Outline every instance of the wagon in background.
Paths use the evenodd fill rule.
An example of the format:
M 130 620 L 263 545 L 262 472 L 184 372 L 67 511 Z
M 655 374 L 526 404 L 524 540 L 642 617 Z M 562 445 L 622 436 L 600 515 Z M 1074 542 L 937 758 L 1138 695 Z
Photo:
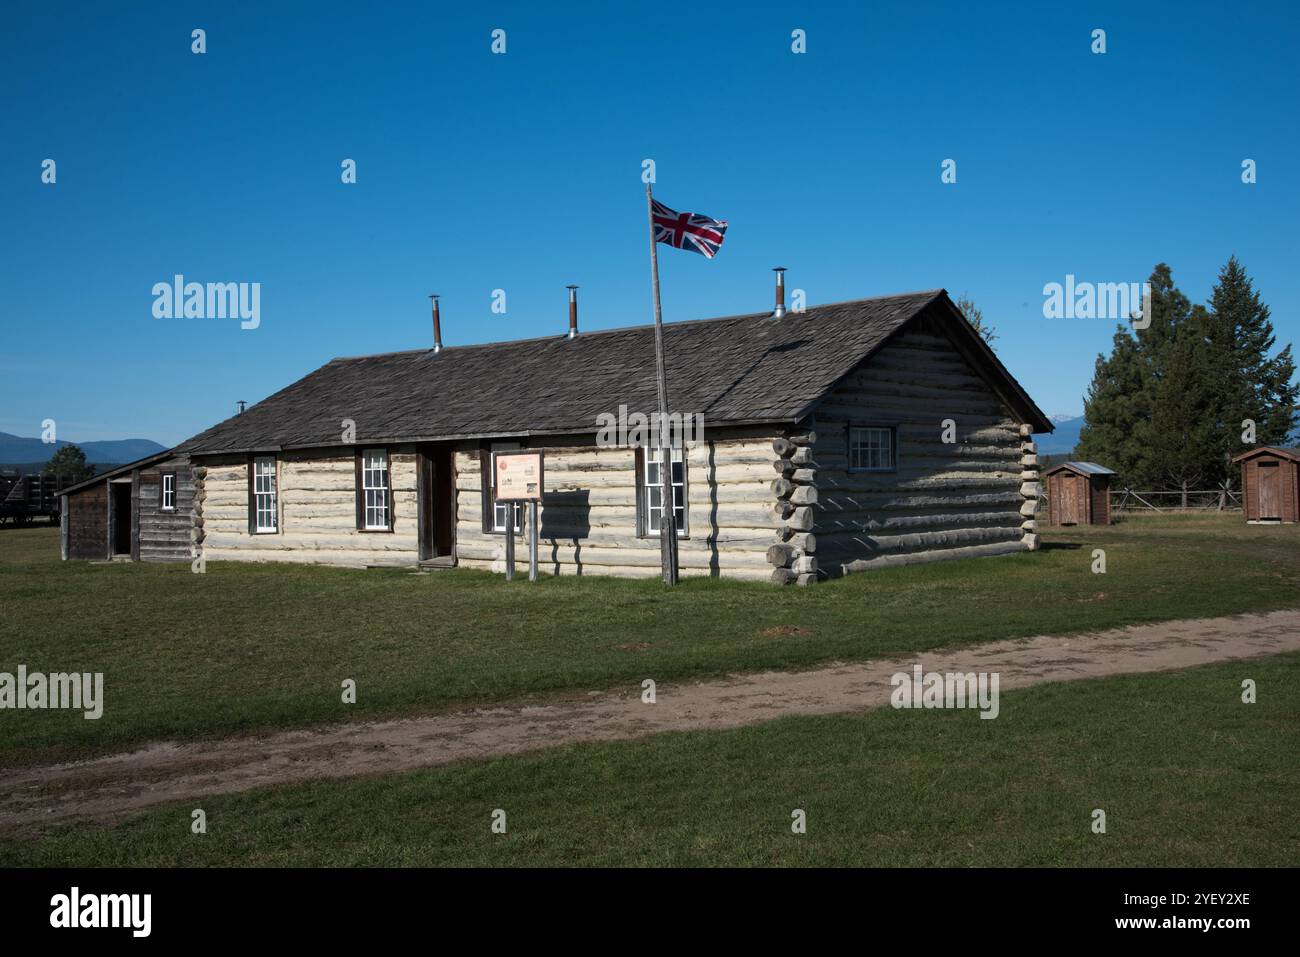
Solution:
M 60 520 L 60 492 L 74 483 L 71 477 L 42 474 L 27 474 L 20 476 L 0 476 L 0 524 L 25 525 L 44 517 L 52 525 Z

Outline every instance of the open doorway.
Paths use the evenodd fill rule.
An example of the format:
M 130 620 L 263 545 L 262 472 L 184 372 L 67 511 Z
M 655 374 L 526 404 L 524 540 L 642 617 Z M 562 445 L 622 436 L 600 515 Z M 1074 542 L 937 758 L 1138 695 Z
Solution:
M 113 557 L 131 555 L 132 535 L 132 484 L 128 482 L 109 482 L 111 524 L 110 528 L 110 552 Z
M 455 528 L 455 498 L 456 494 L 452 448 L 449 444 L 425 445 L 419 452 L 418 482 L 419 508 L 419 561 L 435 561 L 441 564 L 454 564 Z

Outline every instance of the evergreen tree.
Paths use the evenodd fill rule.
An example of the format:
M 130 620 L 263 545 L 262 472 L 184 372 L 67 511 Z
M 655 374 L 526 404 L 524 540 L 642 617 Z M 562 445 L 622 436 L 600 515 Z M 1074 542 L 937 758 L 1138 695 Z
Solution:
M 1169 266 L 1159 263 L 1151 275 L 1151 326 L 1135 333 L 1125 326 L 1118 328 L 1110 357 L 1099 356 L 1085 403 L 1085 420 L 1076 454 L 1114 468 L 1129 487 L 1190 489 L 1219 487 L 1238 475 L 1230 457 L 1243 451 L 1242 420 L 1255 421 L 1257 444 L 1283 444 L 1295 426 L 1300 384 L 1293 383 L 1295 368 L 1290 345 L 1270 356 L 1276 342 L 1268 310 L 1235 256 L 1222 268 L 1208 308 L 1192 305 L 1174 284 Z
M 76 444 L 68 444 L 60 447 L 55 451 L 44 467 L 44 473 L 59 476 L 66 476 L 75 481 L 80 481 L 93 475 L 93 470 L 87 463 L 84 452 Z
M 1177 383 L 1165 382 L 1167 357 L 1186 328 L 1192 310 L 1189 300 L 1175 287 L 1169 266 L 1162 263 L 1156 266 L 1149 280 L 1151 288 L 1150 325 L 1136 332 L 1124 324 L 1117 328 L 1111 357 L 1098 356 L 1093 381 L 1085 398 L 1085 422 L 1076 451 L 1081 458 L 1096 461 L 1117 471 L 1123 483 L 1134 488 L 1164 487 L 1169 481 L 1162 444 L 1153 433 L 1156 402 L 1177 402 Z M 1186 473 L 1188 469 L 1180 467 L 1176 471 Z
M 1093 380 L 1084 399 L 1084 422 L 1075 451 L 1077 458 L 1098 462 L 1120 473 L 1121 481 L 1131 486 L 1141 485 L 1146 472 L 1147 453 L 1144 443 L 1150 420 L 1150 407 L 1137 340 L 1126 326 L 1119 326 L 1115 332 L 1111 356 L 1097 356 Z
M 971 325 L 980 335 L 986 343 L 991 345 L 994 340 L 998 338 L 992 326 L 984 323 L 982 312 L 967 295 L 963 294 L 956 299 L 955 304 Z
M 1152 365 L 1148 388 L 1151 396 L 1151 420 L 1147 440 L 1150 474 L 1158 487 L 1182 491 L 1181 505 L 1187 507 L 1189 491 L 1215 486 L 1223 477 L 1223 464 L 1216 450 L 1217 438 L 1222 431 L 1223 401 L 1216 358 L 1205 339 L 1205 309 L 1196 307 L 1168 331 L 1169 338 L 1158 344 L 1158 352 L 1151 356 Z
M 1290 343 L 1274 356 L 1270 355 L 1276 343 L 1268 306 L 1264 303 L 1235 255 L 1223 266 L 1211 295 L 1207 320 L 1207 338 L 1217 366 L 1222 407 L 1221 420 L 1213 444 L 1227 475 L 1232 475 L 1231 457 L 1253 446 L 1242 440 L 1243 422 L 1248 419 L 1256 422 L 1255 444 L 1285 445 L 1295 427 L 1300 384 L 1295 382 L 1295 366 Z

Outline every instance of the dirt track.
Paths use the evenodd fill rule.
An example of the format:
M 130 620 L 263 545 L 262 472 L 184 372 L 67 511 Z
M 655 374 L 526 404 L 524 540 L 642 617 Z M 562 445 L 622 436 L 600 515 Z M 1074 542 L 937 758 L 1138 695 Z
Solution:
M 796 672 L 753 673 L 714 681 L 659 686 L 655 705 L 641 703 L 640 686 L 537 706 L 492 708 L 380 722 L 365 722 L 200 743 L 160 742 L 135 751 L 86 761 L 6 772 L 0 803 L 0 827 L 18 828 L 67 819 L 113 820 L 166 801 L 191 799 L 313 779 L 389 773 L 458 761 L 514 754 L 575 742 L 636 738 L 664 731 L 729 728 L 791 715 L 857 711 L 888 705 L 892 675 L 921 663 L 926 671 L 999 672 L 1002 689 L 1114 674 L 1152 672 L 1300 650 L 1300 609 L 1255 615 L 1163 623 L 1064 637 L 1046 636 Z

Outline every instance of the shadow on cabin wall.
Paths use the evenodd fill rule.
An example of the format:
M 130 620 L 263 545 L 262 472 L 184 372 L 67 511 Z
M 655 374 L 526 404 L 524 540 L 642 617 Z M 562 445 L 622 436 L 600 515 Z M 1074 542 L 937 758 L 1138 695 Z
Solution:
M 563 544 L 571 544 L 574 548 L 574 574 L 583 575 L 582 547 L 591 530 L 590 490 L 566 490 L 544 493 L 539 530 L 539 542 L 550 542 L 550 562 L 558 572 L 560 564 L 559 548 Z M 691 538 L 703 537 L 709 552 L 709 576 L 717 579 L 721 575 L 718 542 L 720 531 L 718 521 L 718 487 L 716 482 L 710 482 L 707 527 L 702 530 L 692 527 Z M 716 448 L 710 441 L 705 476 L 716 475 Z M 659 540 L 657 534 L 646 536 L 645 546 L 659 550 Z M 539 562 L 544 557 L 539 553 Z
M 720 564 L 718 548 L 718 537 L 719 533 L 718 518 L 718 484 L 716 480 L 709 482 L 709 494 L 708 533 L 706 541 L 709 549 L 709 577 L 720 578 Z M 708 444 L 708 454 L 706 475 L 712 478 L 716 478 L 716 446 L 711 440 Z
M 538 532 L 539 540 L 551 541 L 551 563 L 559 570 L 559 547 L 561 542 L 573 544 L 575 572 L 579 576 L 583 574 L 582 551 L 583 541 L 590 536 L 590 490 L 568 490 L 555 492 L 545 492 L 542 499 L 541 518 Z M 558 509 L 561 518 L 554 517 Z

